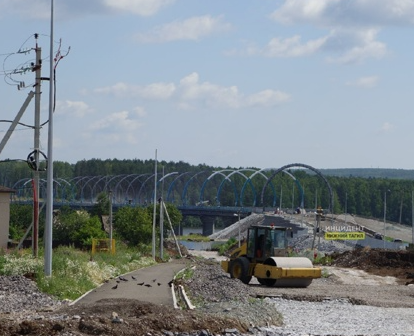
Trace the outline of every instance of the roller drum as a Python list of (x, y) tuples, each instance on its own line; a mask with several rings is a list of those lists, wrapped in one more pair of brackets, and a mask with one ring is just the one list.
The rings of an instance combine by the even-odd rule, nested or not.
[[(311, 260), (305, 257), (272, 257), (265, 260), (264, 264), (285, 268), (314, 268)], [(283, 279), (279, 279), (275, 280), (274, 287), (306, 287), (310, 285), (312, 281), (312, 278), (287, 278)]]

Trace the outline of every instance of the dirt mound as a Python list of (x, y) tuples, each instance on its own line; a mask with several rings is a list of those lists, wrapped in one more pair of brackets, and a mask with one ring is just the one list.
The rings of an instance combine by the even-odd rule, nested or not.
[(341, 253), (337, 253), (332, 255), (333, 260), (332, 264), (333, 266), (357, 268), (373, 274), (384, 276), (393, 276), (399, 279), (399, 282), (405, 284), (414, 283), (414, 252), (410, 251), (400, 251), (377, 249), (363, 248), (365, 249), (357, 249)]
[(196, 311), (179, 310), (164, 306), (136, 300), (124, 299), (104, 299), (92, 305), (84, 305), (62, 308), (48, 316), (28, 320), (24, 319), (19, 322), (8, 318), (0, 318), (0, 335), (35, 335), (39, 336), (60, 335), (146, 335), (161, 335), (167, 332), (179, 334), (194, 330), (208, 330), (215, 333), (221, 332), (227, 328), (234, 328), (245, 331), (238, 320), (204, 314)]
[(181, 252), (181, 256), (185, 256), (189, 254), (189, 253), (186, 247), (179, 243), (179, 244), (180, 252), (179, 253), (176, 242), (172, 240), (166, 239), (168, 240), (164, 240), (163, 245), (164, 248), (169, 257), (173, 258), (177, 258), (180, 257), (180, 253)]

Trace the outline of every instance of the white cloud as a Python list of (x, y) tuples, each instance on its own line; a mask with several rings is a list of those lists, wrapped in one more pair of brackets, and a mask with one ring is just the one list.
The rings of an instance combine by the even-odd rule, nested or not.
[(265, 106), (269, 107), (280, 104), (280, 103), (289, 101), (291, 97), (290, 96), (289, 94), (279, 91), (269, 90), (265, 90), (251, 95), (246, 98), (248, 105), (253, 106)]
[(190, 107), (192, 103), (205, 105), (210, 107), (241, 108), (248, 106), (260, 106), (267, 107), (277, 105), (287, 101), (291, 97), (287, 94), (279, 91), (270, 90), (270, 89), (250, 95), (245, 95), (241, 94), (236, 86), (225, 87), (207, 82), (199, 82), (199, 75), (196, 73), (192, 73), (180, 81), (179, 90), (180, 94), (181, 106), (188, 108)]
[(0, 18), (6, 13), (10, 16), (10, 13), (16, 14), (20, 16), (25, 17), (39, 19), (50, 19), (50, 1), (46, 0), (36, 1), (30, 1), (30, 2), (23, 0), (0, 0)]
[(181, 21), (176, 21), (154, 28), (151, 32), (140, 33), (136, 35), (136, 40), (140, 42), (165, 42), (181, 40), (199, 40), (202, 38), (215, 34), (227, 31), (231, 28), (230, 24), (224, 22), (222, 17), (212, 17), (208, 15), (203, 16), (194, 17)]
[[(414, 25), (414, 0), (391, 0), (383, 1), (380, 6), (377, 0), (285, 0), (282, 6), (271, 14), (271, 18), (281, 23), (288, 24), (306, 24), (325, 29), (329, 32), (323, 37), (301, 43), (301, 38), (297, 36), (283, 39), (277, 37), (271, 41), (275, 45), (273, 55), (278, 56), (292, 57), (306, 55), (321, 51), (335, 54), (328, 57), (328, 61), (345, 64), (359, 63), (367, 59), (375, 58), (380, 59), (388, 53), (386, 44), (376, 39), (381, 27), (389, 25)], [(266, 48), (270, 50), (272, 43)]]
[(387, 133), (393, 130), (395, 127), (394, 125), (388, 122), (384, 122), (379, 131), (382, 133)]
[[(54, 10), (56, 19), (60, 20), (77, 17), (82, 17), (90, 15), (113, 15), (115, 11), (130, 13), (141, 16), (150, 16), (155, 14), (164, 8), (174, 3), (176, 0), (72, 0), (55, 2)], [(8, 14), (13, 13), (22, 17), (38, 19), (50, 20), (51, 0), (38, 0), (34, 1), (20, 0), (0, 0), (0, 18), (4, 12)]]
[(144, 124), (137, 118), (140, 116), (137, 112), (132, 113), (125, 111), (119, 111), (111, 114), (102, 119), (97, 121), (89, 126), (89, 130), (84, 134), (85, 137), (90, 138), (89, 134), (93, 134), (97, 135), (102, 138), (102, 142), (106, 141), (115, 142), (136, 143), (136, 131)]
[(122, 82), (120, 82), (112, 86), (100, 88), (95, 89), (94, 92), (101, 94), (112, 94), (119, 97), (139, 97), (147, 99), (167, 99), (171, 97), (176, 89), (174, 83), (154, 83), (149, 85), (143, 86), (130, 85)]
[(143, 16), (149, 16), (153, 15), (163, 8), (175, 2), (175, 0), (104, 0), (103, 3), (108, 7), (127, 12), (131, 12), (138, 15)]
[[(223, 86), (205, 81), (206, 82), (200, 82), (198, 73), (194, 72), (181, 79), (177, 85), (173, 83), (155, 83), (142, 86), (129, 85), (121, 82), (111, 86), (95, 89), (94, 92), (100, 94), (111, 94), (121, 98), (128, 97), (140, 97), (145, 99), (158, 100), (175, 100), (180, 108), (185, 109), (192, 109), (200, 107), (223, 108), (221, 107), (236, 109), (251, 106), (261, 106), (266, 107), (273, 106), (288, 101), (291, 97), (286, 93), (269, 89), (249, 95), (245, 95), (239, 92), (238, 86)], [(146, 112), (140, 106), (136, 112), (140, 114)]]
[(359, 63), (368, 58), (375, 58), (379, 59), (385, 56), (388, 52), (385, 44), (376, 40), (378, 29), (367, 29), (358, 31), (340, 30), (333, 31), (326, 43), (324, 47), (324, 51), (335, 51), (341, 55), (329, 58), (330, 61), (346, 64), (349, 63)]
[(93, 109), (88, 106), (89, 105), (82, 101), (73, 101), (68, 100), (64, 101), (57, 101), (56, 106), (56, 112), (57, 114), (68, 115), (73, 116), (78, 118), (82, 118), (86, 115), (93, 112)]
[(371, 0), (285, 0), (283, 5), (271, 14), (271, 18), (279, 22), (287, 24), (293, 24), (304, 23), (327, 27), (378, 26), (392, 25), (397, 26), (414, 24), (414, 0), (385, 0), (385, 1)]
[(131, 113), (127, 111), (119, 111), (111, 114), (102, 119), (95, 122), (91, 124), (90, 129), (94, 131), (103, 131), (106, 133), (111, 133), (122, 134), (126, 135), (131, 132), (135, 131), (143, 125), (136, 117), (138, 117), (138, 113)]
[(146, 110), (142, 107), (137, 107), (133, 109), (134, 112), (137, 116), (141, 117), (145, 117), (147, 114)]
[(286, 38), (272, 38), (267, 45), (262, 48), (250, 46), (246, 49), (246, 53), (250, 55), (261, 55), (267, 57), (302, 57), (319, 53), (327, 53), (336, 55), (327, 57), (328, 61), (342, 64), (359, 63), (369, 58), (383, 58), (388, 52), (385, 44), (376, 40), (376, 37), (378, 33), (378, 29), (361, 29), (357, 31), (346, 29), (335, 29), (330, 31), (328, 35), (320, 38), (302, 42), (302, 37), (298, 35)]
[(349, 86), (352, 86), (364, 88), (372, 88), (376, 86), (378, 84), (379, 78), (378, 76), (371, 76), (367, 77), (362, 77), (358, 79), (356, 81), (352, 81), (345, 83)]
[(251, 48), (247, 53), (254, 54), (260, 54), (267, 57), (297, 57), (309, 55), (319, 51), (326, 41), (327, 37), (320, 38), (315, 40), (311, 40), (304, 43), (301, 42), (301, 38), (299, 35), (295, 35), (295, 36), (287, 38), (275, 38), (271, 39), (267, 45), (263, 49), (259, 49)]

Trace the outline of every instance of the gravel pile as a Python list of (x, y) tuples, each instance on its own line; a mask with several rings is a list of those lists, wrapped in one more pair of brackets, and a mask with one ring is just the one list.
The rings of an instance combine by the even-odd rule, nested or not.
[(201, 260), (195, 265), (193, 278), (185, 281), (184, 286), (192, 299), (198, 310), (204, 313), (223, 317), (224, 316), (238, 320), (245, 329), (250, 329), (253, 331), (255, 326), (280, 325), (282, 321), (280, 315), (274, 305), (269, 304), (261, 300), (255, 299), (256, 295), (252, 287), (246, 285), (237, 279), (231, 279), (221, 268), (217, 261), (205, 261)]
[(0, 276), (0, 313), (7, 313), (31, 311), (41, 308), (47, 310), (61, 305), (60, 301), (54, 299), (38, 290), (36, 283), (29, 279), (23, 276)]
[(221, 302), (238, 301), (242, 303), (247, 303), (255, 294), (251, 287), (247, 286), (237, 279), (231, 279), (221, 268), (218, 262), (213, 260), (201, 260), (195, 260), (194, 272), (192, 277), (184, 282), (185, 287), (187, 288), (193, 298), (199, 299), (199, 305), (207, 303)]
[(352, 247), (343, 242), (339, 241), (333, 241), (335, 240), (328, 241), (321, 237), (316, 237), (314, 241), (313, 234), (307, 234), (296, 237), (289, 241), (289, 245), (296, 251), (303, 251), (312, 249), (312, 244), (318, 251), (325, 254), (340, 253), (347, 251), (352, 250)]
[(269, 336), (278, 335), (284, 336), (303, 335), (336, 335), (347, 336), (364, 335), (387, 336), (392, 335), (405, 336), (414, 335), (414, 326), (412, 321), (414, 314), (414, 308), (384, 308), (351, 304), (348, 300), (344, 299), (332, 300), (327, 300), (323, 302), (312, 302), (296, 301), (281, 299), (266, 299), (267, 302), (274, 304), (279, 312), (283, 315), (284, 325), (281, 327), (263, 328), (262, 331), (267, 333), (260, 334)]

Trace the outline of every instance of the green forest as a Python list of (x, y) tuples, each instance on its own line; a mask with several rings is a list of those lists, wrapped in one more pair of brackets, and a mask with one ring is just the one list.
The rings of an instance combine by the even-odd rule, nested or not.
[[(293, 167), (286, 172), (275, 175), (265, 189), (262, 204), (261, 195), (267, 177), (272, 176), (272, 171), (264, 171), (260, 174), (255, 174), (251, 180), (247, 180), (258, 168), (213, 167), (203, 164), (195, 166), (181, 161), (177, 162), (158, 161), (157, 168), (158, 179), (175, 171), (182, 175), (181, 180), (165, 179), (165, 189), (174, 182), (169, 201), (177, 206), (183, 205), (182, 190), (191, 177), (197, 177), (188, 187), (185, 200), (186, 205), (194, 205), (206, 199), (211, 206), (235, 206), (280, 207), (284, 209), (293, 209), (302, 205), (307, 209), (314, 209), (319, 205), (326, 209), (331, 206), (328, 188), (324, 180), (311, 170)], [(319, 169), (333, 191), (333, 202), (332, 209), (334, 213), (348, 213), (368, 217), (382, 219), (386, 209), (386, 220), (411, 226), (414, 183), (414, 171), (394, 169)], [(54, 177), (69, 180), (82, 176), (110, 176), (134, 174), (154, 174), (155, 160), (147, 160), (89, 159), (72, 164), (65, 162), (53, 162)], [(33, 172), (25, 162), (0, 162), (0, 184), (6, 187), (15, 188), (19, 181), (32, 178)], [(205, 188), (201, 198), (199, 193), (204, 184)], [(46, 172), (41, 172), (41, 178), (46, 179)], [(240, 174), (231, 173), (240, 168)], [(220, 199), (216, 196), (220, 188)], [(212, 177), (213, 172), (220, 172)], [(211, 177), (207, 184), (204, 182)]]

